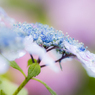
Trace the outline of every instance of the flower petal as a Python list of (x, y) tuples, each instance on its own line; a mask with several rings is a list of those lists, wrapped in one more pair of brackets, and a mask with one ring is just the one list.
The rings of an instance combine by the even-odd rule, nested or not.
[(41, 47), (35, 43), (33, 41), (32, 36), (29, 36), (25, 37), (25, 43), (24, 41), (25, 49), (25, 50), (29, 52), (30, 54), (34, 54), (39, 56), (42, 61), (43, 59), (43, 62), (50, 66), (50, 68), (57, 72), (60, 70), (58, 68), (55, 64), (55, 63), (52, 58), (49, 57), (46, 53), (45, 49)]
[(0, 55), (0, 74), (2, 74), (6, 73), (9, 68), (9, 64), (7, 60), (3, 57)]

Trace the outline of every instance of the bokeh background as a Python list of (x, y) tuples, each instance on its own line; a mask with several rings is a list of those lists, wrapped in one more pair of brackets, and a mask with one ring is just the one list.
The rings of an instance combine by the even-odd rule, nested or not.
[[(0, 0), (0, 6), (6, 11), (9, 16), (15, 19), (19, 22), (35, 23), (38, 22), (45, 24), (48, 24), (49, 26), (53, 26), (55, 29), (62, 30), (65, 35), (68, 31), (69, 36), (84, 43), (88, 48), (91, 52), (95, 53), (95, 0)], [(89, 77), (86, 71), (82, 66), (81, 63), (76, 60), (63, 60), (62, 63), (63, 70), (58, 73), (56, 73), (48, 68), (49, 67), (42, 68), (40, 75), (36, 77), (47, 83), (58, 95), (95, 95), (95, 78)], [(28, 95), (50, 95), (50, 94), (45, 87), (41, 84), (33, 80), (30, 80), (26, 86), (25, 86), (29, 93)], [(10, 68), (8, 72), (4, 75), (6, 77), (11, 81), (19, 85), (24, 79), (23, 75), (18, 71), (14, 69)], [(27, 75), (27, 68), (28, 70), (27, 63), (27, 62), (30, 57), (28, 53), (26, 55), (21, 58), (16, 60), (16, 61), (18, 64), (24, 71)], [(55, 59), (59, 57), (58, 56), (57, 54), (49, 53), (51, 54), (50, 56)]]

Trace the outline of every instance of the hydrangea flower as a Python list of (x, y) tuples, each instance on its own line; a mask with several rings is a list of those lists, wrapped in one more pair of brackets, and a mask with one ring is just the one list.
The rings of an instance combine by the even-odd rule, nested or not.
[[(70, 38), (66, 35), (64, 35), (62, 31), (54, 29), (53, 27), (49, 27), (48, 25), (44, 25), (40, 23), (30, 23), (32, 24), (26, 23), (15, 23), (15, 21), (11, 22), (12, 20), (11, 18), (7, 16), (7, 15), (1, 7), (0, 10), (0, 26), (7, 26), (8, 23), (10, 27), (11, 25), (11, 29), (8, 29), (0, 27), (0, 31), (6, 31), (8, 31), (4, 33), (2, 32), (0, 34), (0, 53), (2, 53), (2, 55), (6, 56), (7, 59), (12, 60), (18, 57), (18, 58), (26, 53), (22, 50), (26, 50), (27, 51), (31, 54), (35, 54), (39, 56), (42, 61), (43, 59), (45, 63), (51, 65), (52, 69), (54, 66), (56, 71), (57, 69), (58, 68), (54, 65), (54, 61), (46, 54), (46, 49), (48, 52), (49, 48), (54, 46), (55, 49), (62, 54), (62, 57), (60, 60), (62, 60), (62, 58), (68, 57), (71, 57), (73, 55), (77, 57), (82, 63), (83, 61), (83, 66), (85, 66), (89, 68), (94, 72), (95, 72), (95, 54), (91, 53), (85, 48), (83, 43), (78, 43), (78, 41), (73, 39), (74, 38)], [(17, 53), (16, 57), (15, 54), (15, 53)], [(13, 26), (10, 24), (14, 24)], [(11, 31), (10, 33), (9, 35), (9, 31)], [(11, 56), (12, 54), (13, 56), (12, 58)], [(16, 43), (15, 44), (15, 45), (12, 44)], [(8, 54), (9, 56), (7, 56)], [(10, 35), (11, 34), (13, 35)]]
[[(3, 27), (4, 26), (0, 27), (0, 35), (1, 33), (0, 38), (0, 53), (9, 60), (11, 61), (15, 60), (15, 59), (20, 57), (24, 55), (25, 53), (24, 49), (25, 50), (27, 51), (31, 54), (35, 54), (39, 56), (41, 60), (42, 59), (43, 59), (44, 56), (45, 61), (44, 59), (44, 63), (45, 62), (51, 64), (51, 66), (55, 67), (56, 69), (53, 70), (58, 71), (58, 68), (54, 65), (54, 61), (47, 55), (46, 54), (45, 56), (46, 52), (44, 48), (42, 48), (35, 43), (33, 43), (33, 39), (31, 35), (29, 36), (21, 37), (23, 36), (18, 36), (15, 29), (6, 28), (5, 26)], [(20, 29), (18, 30), (16, 30), (20, 32), (21, 30)], [(47, 62), (45, 60), (49, 60)], [(51, 62), (49, 61), (50, 59), (51, 61)]]
[(33, 41), (37, 43), (40, 47), (41, 46), (45, 48), (48, 48), (52, 46), (56, 46), (57, 47), (57, 51), (60, 51), (58, 52), (63, 53), (65, 51), (64, 57), (65, 56), (67, 55), (65, 54), (70, 54), (70, 53), (74, 55), (84, 64), (94, 72), (95, 72), (95, 68), (94, 70), (95, 66), (94, 65), (95, 55), (91, 53), (85, 48), (83, 43), (78, 43), (78, 41), (73, 39), (74, 38), (69, 38), (68, 35), (64, 35), (62, 32), (62, 31), (55, 30), (53, 27), (49, 27), (48, 25), (45, 25), (38, 23), (33, 24), (23, 23), (22, 24), (20, 23), (16, 24), (13, 26), (17, 28), (15, 29), (19, 29), (23, 31), (17, 34), (20, 34), (22, 37), (31, 35), (33, 37)]
[(46, 47), (55, 46), (64, 47), (61, 45), (64, 39), (64, 35), (63, 35), (62, 31), (55, 30), (53, 27), (49, 27), (48, 25), (44, 25), (40, 23), (34, 23), (36, 24), (31, 23), (33, 24), (23, 23), (22, 24), (20, 23), (17, 24), (16, 25), (15, 23), (14, 28), (16, 28), (16, 32), (18, 28), (19, 31), (19, 29), (23, 31), (22, 32), (18, 32), (19, 35), (23, 37), (27, 36), (32, 35), (33, 39), (33, 41), (37, 43), (38, 45)]
[[(9, 60), (11, 61), (16, 59), (17, 58), (18, 58), (24, 55), (25, 53), (24, 49), (25, 50), (27, 51), (31, 54), (37, 54), (42, 60), (43, 55), (45, 56), (46, 53), (45, 49), (42, 48), (35, 43), (34, 43), (32, 42), (34, 41), (30, 40), (30, 36), (25, 33), (27, 31), (23, 30), (25, 31), (21, 31), (21, 29), (15, 29), (17, 28), (13, 29), (5, 28), (8, 27), (12, 28), (12, 26), (16, 21), (8, 16), (5, 11), (1, 8), (0, 9), (0, 35), (1, 33), (0, 38), (0, 53)], [(54, 65), (51, 65), (53, 66), (57, 69), (56, 70), (54, 69), (56, 72), (58, 69), (54, 64), (54, 61), (48, 56), (47, 56), (45, 57), (44, 58), (44, 59), (48, 59), (48, 61), (50, 58), (51, 62), (50, 61), (48, 62)], [(16, 34), (17, 32), (18, 30), (18, 35)], [(38, 49), (38, 51), (36, 50), (35, 52), (35, 49)], [(27, 40), (28, 42), (26, 45)], [(34, 36), (36, 37), (35, 34)], [(26, 37), (29, 36), (28, 38)], [(32, 37), (31, 38), (32, 40)], [(32, 45), (29, 45), (30, 44)]]

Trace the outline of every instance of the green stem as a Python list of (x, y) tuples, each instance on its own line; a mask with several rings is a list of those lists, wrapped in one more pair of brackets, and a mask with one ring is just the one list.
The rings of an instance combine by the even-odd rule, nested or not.
[(21, 73), (23, 74), (26, 79), (26, 76), (24, 72), (22, 71)]
[(27, 76), (25, 79), (17, 89), (13, 94), (13, 95), (17, 95), (22, 88), (27, 84), (30, 79), (27, 79)]
[(43, 84), (51, 94), (52, 95), (57, 95), (56, 92), (51, 89), (47, 84), (42, 81), (38, 79), (33, 77), (32, 79), (37, 81)]

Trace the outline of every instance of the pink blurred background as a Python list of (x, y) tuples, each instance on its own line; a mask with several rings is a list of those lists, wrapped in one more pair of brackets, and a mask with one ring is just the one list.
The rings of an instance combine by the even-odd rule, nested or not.
[[(94, 51), (95, 45), (94, 40), (95, 42), (95, 0), (16, 0), (0, 0), (0, 6), (4, 8), (4, 9), (8, 14), (11, 17), (15, 19), (20, 22), (25, 22), (25, 21), (29, 23), (41, 22), (42, 23), (47, 24), (54, 27), (55, 29), (62, 30), (64, 34), (65, 34), (67, 31), (69, 35), (79, 41), (84, 43), (86, 47), (87, 46), (88, 46), (90, 51), (95, 53)], [(62, 61), (62, 64), (63, 70), (59, 72), (61, 73), (56, 73), (48, 68), (49, 67), (42, 68), (40, 75), (36, 77), (47, 83), (58, 95), (77, 95), (78, 91), (81, 91), (82, 88), (86, 86), (89, 80), (89, 79), (85, 71), (81, 65), (82, 64), (76, 61), (77, 60), (73, 60), (71, 61)], [(41, 84), (33, 80), (31, 80), (26, 86), (29, 92), (29, 95), (50, 95), (50, 94), (45, 87)], [(24, 79), (23, 74), (22, 76), (20, 72), (11, 68), (9, 69), (8, 75), (10, 80), (18, 84), (20, 84)], [(16, 60), (16, 61), (18, 64), (24, 71), (27, 75), (27, 62), (30, 57), (28, 53), (26, 55), (21, 58)], [(52, 56), (55, 60), (59, 56), (54, 56), (52, 52)], [(37, 8), (40, 9), (42, 10), (37, 10)]]

